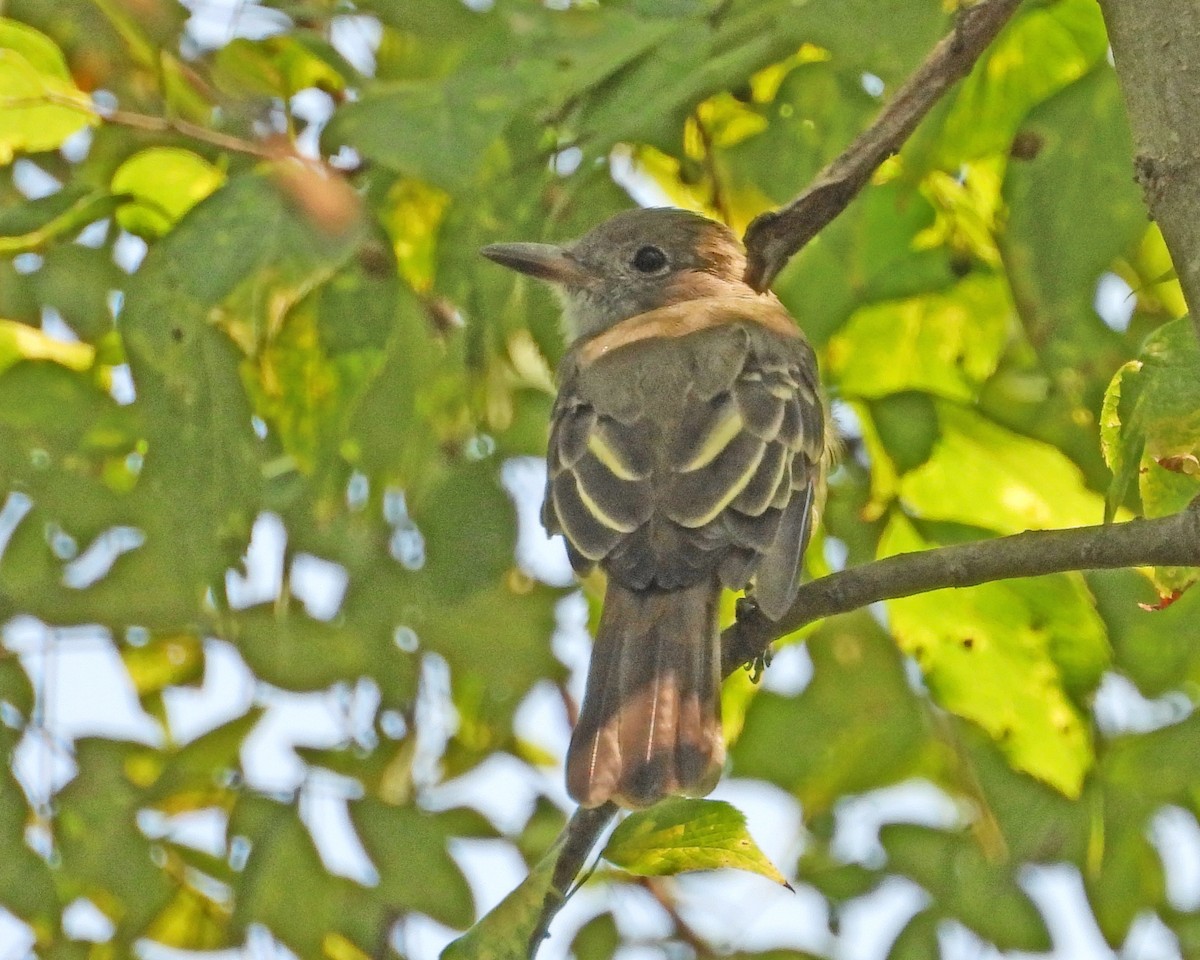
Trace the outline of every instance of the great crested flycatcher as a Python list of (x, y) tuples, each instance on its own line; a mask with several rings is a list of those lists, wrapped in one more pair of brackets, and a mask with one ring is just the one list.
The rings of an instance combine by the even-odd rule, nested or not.
[(718, 607), (721, 588), (750, 588), (757, 606), (771, 619), (781, 618), (795, 598), (801, 557), (823, 494), (827, 429), (813, 350), (774, 294), (758, 294), (744, 282), (745, 255), (734, 234), (723, 225), (687, 211), (663, 208), (621, 212), (571, 244), (502, 243), (483, 248), (485, 257), (552, 284), (560, 296), (572, 342), (558, 369), (559, 392), (552, 412), (543, 521), (548, 531), (564, 534), (572, 566), (581, 574), (600, 564), (608, 582), (583, 704), (567, 756), (567, 789), (582, 806), (593, 807), (609, 801), (642, 808), (672, 794), (705, 795), (719, 780), (725, 753), (720, 714), (721, 664)]

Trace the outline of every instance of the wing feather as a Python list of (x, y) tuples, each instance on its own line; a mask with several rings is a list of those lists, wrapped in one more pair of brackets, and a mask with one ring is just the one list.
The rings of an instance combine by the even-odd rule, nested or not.
[(636, 349), (617, 349), (581, 362), (578, 348), (566, 358), (551, 430), (546, 527), (564, 533), (573, 564), (582, 570), (597, 562), (629, 589), (679, 589), (716, 574), (724, 585), (738, 589), (754, 578), (760, 603), (769, 615), (781, 615), (794, 596), (800, 557), (807, 539), (815, 487), (824, 446), (824, 414), (815, 389), (815, 369), (810, 348), (800, 339), (783, 337), (731, 315), (730, 323), (681, 336), (642, 339)]

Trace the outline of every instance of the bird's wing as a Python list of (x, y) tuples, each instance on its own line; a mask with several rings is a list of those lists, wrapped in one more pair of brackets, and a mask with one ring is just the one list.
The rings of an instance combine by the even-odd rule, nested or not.
[(545, 519), (547, 529), (565, 534), (573, 564), (582, 571), (599, 562), (611, 576), (632, 589), (683, 587), (715, 573), (727, 587), (741, 588), (757, 573), (756, 597), (767, 615), (780, 616), (794, 597), (799, 561), (806, 541), (825, 442), (824, 415), (818, 393), (813, 353), (802, 338), (784, 335), (744, 316), (735, 300), (724, 321), (674, 335), (642, 337), (579, 363), (580, 349), (568, 356), (552, 420)]

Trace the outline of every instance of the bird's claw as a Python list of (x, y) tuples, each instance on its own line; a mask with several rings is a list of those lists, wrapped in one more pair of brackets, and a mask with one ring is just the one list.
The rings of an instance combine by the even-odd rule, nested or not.
[(773, 655), (772, 651), (769, 647), (752, 660), (746, 663), (745, 667), (750, 674), (750, 682), (753, 684), (758, 684), (766, 670), (770, 665)]

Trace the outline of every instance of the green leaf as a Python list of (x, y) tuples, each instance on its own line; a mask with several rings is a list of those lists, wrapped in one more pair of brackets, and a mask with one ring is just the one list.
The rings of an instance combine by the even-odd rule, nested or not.
[(368, 798), (350, 804), (351, 819), (367, 850), (380, 871), (380, 894), (392, 908), (425, 913), (447, 925), (460, 928), (469, 924), (474, 916), (473, 898), (464, 876), (447, 849), (447, 839), (461, 835), (462, 817), (424, 812), (414, 807), (397, 807)]
[(326, 623), (314, 620), (298, 610), (277, 610), (274, 605), (259, 605), (236, 613), (231, 618), (231, 637), (257, 677), (281, 688), (294, 691), (317, 690), (364, 675), (379, 675), (390, 703), (403, 702), (415, 691), (418, 662), (415, 655), (398, 649), (391, 630), (369, 630), (351, 614), (348, 623)]
[(814, 665), (814, 678), (799, 696), (787, 697), (761, 691), (748, 708), (744, 729), (733, 749), (733, 771), (737, 776), (762, 778), (797, 794), (807, 822), (830, 813), (841, 796), (887, 786), (915, 776), (935, 775), (945, 763), (933, 741), (924, 708), (906, 680), (902, 659), (896, 645), (864, 611), (826, 622), (806, 643)]
[(931, 149), (930, 166), (955, 171), (964, 160), (1007, 151), (1021, 119), (1038, 103), (1080, 78), (1104, 59), (1108, 40), (1099, 8), (1088, 0), (1060, 0), (1056, 2), (1028, 4), (1020, 9), (933, 120), (906, 152), (907, 156), (915, 145), (918, 157)]
[(152, 844), (137, 827), (137, 813), (146, 797), (136, 775), (150, 752), (143, 747), (92, 738), (76, 742), (77, 776), (60, 792), (56, 800), (56, 848), (61, 856), (61, 869), (68, 882), (64, 897), (68, 902), (76, 896), (86, 896), (109, 907), (109, 915), (116, 922), (119, 942), (129, 942), (137, 938), (172, 896), (176, 885), (161, 865), (163, 861), (152, 854)]
[(376, 890), (363, 887), (343, 877), (331, 876), (325, 869), (295, 804), (283, 804), (245, 792), (230, 815), (229, 834), (249, 840), (249, 854), (243, 870), (234, 877), (233, 923), (240, 932), (255, 922), (266, 926), (299, 956), (317, 958), (343, 937), (363, 950), (375, 950), (381, 931), (388, 929), (391, 909)]
[(602, 853), (608, 861), (635, 875), (646, 876), (672, 875), (686, 871), (733, 868), (758, 874), (784, 886), (790, 887), (786, 879), (761, 851), (747, 830), (745, 815), (727, 802), (684, 798), (671, 798), (644, 810), (634, 812), (624, 819), (612, 833)]
[(1079, 370), (1098, 369), (1106, 376), (1121, 357), (1120, 337), (1106, 326), (1093, 307), (1095, 283), (1101, 274), (1144, 233), (1146, 216), (1141, 194), (1128, 172), (1133, 146), (1115, 73), (1104, 63), (1030, 113), (1019, 134), (1036, 145), (1036, 156), (1010, 162), (1004, 185), (1009, 224), (999, 240), (1016, 302), (1029, 337), (1044, 346), (1040, 355), (1052, 367), (1069, 367), (1077, 377)]
[[(138, 490), (158, 503), (147, 516), (145, 557), (161, 557), (162, 570), (170, 572), (199, 598), (242, 554), (253, 517), (261, 509), (267, 451), (253, 430), (251, 406), (242, 382), (244, 353), (280, 327), (290, 310), (352, 255), (362, 235), (356, 223), (327, 224), (295, 203), (287, 180), (252, 174), (234, 179), (196, 206), (180, 224), (153, 247), (130, 284), (121, 329), (139, 396), (148, 447)], [(202, 272), (189, 265), (204, 262)]]
[[(99, 348), (101, 360), (106, 366), (123, 362), (124, 358), (114, 351), (112, 343), (104, 344), (102, 339), (114, 329), (111, 291), (123, 289), (128, 280), (125, 273), (113, 263), (112, 251), (104, 247), (93, 248), (77, 243), (59, 243), (50, 244), (45, 250), (41, 267), (30, 277), (35, 292), (43, 305), (56, 309), (77, 336)], [(109, 214), (116, 206), (115, 201), (85, 215), (92, 219)]]
[(783, 271), (775, 288), (814, 344), (823, 344), (862, 305), (914, 297), (950, 288), (958, 281), (951, 251), (943, 247), (920, 247), (915, 239), (935, 221), (935, 210), (914, 184), (898, 179), (867, 189)]
[(336, 112), (322, 134), (322, 149), (334, 153), (342, 145), (352, 146), (365, 157), (406, 176), (415, 177), (452, 191), (462, 191), (475, 180), (506, 125), (523, 99), (523, 89), (511, 74), (488, 69), (472, 73), (464, 72), (449, 81), (443, 79), (375, 86), (370, 95)]
[(888, 954), (888, 960), (922, 960), (939, 955), (940, 947), (938, 928), (941, 919), (935, 912), (928, 910), (921, 910), (913, 916), (899, 933)]
[[(1143, 512), (1148, 517), (1164, 516), (1183, 509), (1200, 493), (1200, 347), (1191, 320), (1186, 317), (1162, 325), (1143, 344), (1139, 359), (1123, 366), (1113, 378), (1106, 395), (1105, 415), (1106, 456), (1113, 474), (1108, 501), (1113, 502), (1137, 473)], [(1185, 588), (1196, 579), (1193, 570), (1164, 568), (1155, 570), (1154, 578), (1163, 596)], [(1123, 393), (1131, 396), (1121, 403)]]
[(119, 200), (106, 193), (85, 189), (65, 189), (49, 196), (14, 207), (0, 214), (0, 255), (11, 256), (21, 253), (41, 251), (55, 240), (72, 235), (87, 225), (106, 216), (119, 205)]
[(55, 149), (76, 132), (98, 122), (85, 95), (73, 83), (62, 53), (51, 39), (33, 28), (13, 20), (0, 18), (0, 165), (10, 163), (17, 152), (34, 152)]
[(1142, 573), (1130, 570), (1094, 571), (1087, 575), (1100, 613), (1106, 622), (1114, 651), (1115, 666), (1130, 678), (1144, 695), (1154, 698), (1200, 683), (1200, 590), (1191, 589), (1163, 609), (1154, 609), (1159, 594)]
[(1033, 529), (1079, 526), (1100, 522), (1105, 512), (1102, 498), (1086, 488), (1080, 470), (1063, 453), (1048, 444), (1015, 434), (967, 408), (940, 401), (936, 406), (941, 435), (927, 461), (901, 478), (898, 491), (904, 504), (923, 519), (956, 522), (1007, 534)]
[(1122, 430), (1122, 443), (1144, 443), (1140, 479), (1142, 500), (1146, 516), (1162, 516), (1183, 508), (1200, 490), (1200, 387), (1200, 345), (1190, 318), (1182, 318), (1164, 325), (1147, 339), (1140, 353), (1141, 370), (1137, 373), (1143, 388), (1137, 400), (1129, 431)]
[(222, 171), (191, 151), (172, 147), (154, 147), (137, 153), (122, 163), (113, 174), (110, 185), (114, 194), (128, 194), (133, 200), (117, 209), (117, 222), (126, 230), (148, 239), (154, 239), (166, 233), (186, 212), (221, 186), (226, 178)]
[(302, 90), (313, 88), (337, 94), (345, 89), (347, 79), (357, 76), (356, 72), (330, 45), (313, 34), (298, 32), (294, 34), (282, 34), (259, 40), (236, 38), (217, 51), (213, 68), (218, 85), (237, 96), (244, 97), (250, 93), (288, 100)]
[(1051, 947), (1050, 937), (1041, 915), (1029, 897), (1017, 883), (1012, 865), (996, 858), (989, 859), (970, 832), (950, 833), (912, 824), (885, 824), (880, 831), (880, 839), (888, 855), (889, 867), (911, 878), (936, 896), (939, 913), (953, 916), (1003, 950), (1046, 951)]
[[(1144, 446), (1144, 435), (1122, 429), (1122, 407), (1127, 413), (1135, 404), (1135, 397), (1127, 395), (1138, 393), (1143, 382), (1138, 376), (1142, 368), (1141, 362), (1132, 359), (1118, 369), (1105, 392), (1100, 421), (1100, 436), (1102, 453), (1113, 477), (1105, 498), (1105, 522), (1111, 522), (1138, 470)], [(1126, 377), (1131, 381), (1130, 388), (1126, 390)]]
[(609, 913), (602, 913), (584, 924), (575, 936), (571, 946), (574, 956), (580, 960), (611, 960), (620, 944), (621, 939), (614, 917)]
[[(941, 590), (888, 602), (889, 622), (902, 649), (916, 659), (937, 702), (945, 708), (979, 724), (993, 736), (1012, 764), (1046, 781), (1069, 796), (1077, 796), (1094, 758), (1090, 729), (1075, 699), (1092, 693), (1110, 659), (1105, 630), (1082, 579), (1077, 575), (994, 582), (962, 590)], [(928, 547), (905, 518), (894, 515), (880, 542), (880, 556), (890, 556)]]
[(530, 942), (547, 896), (551, 891), (555, 868), (562, 845), (561, 837), (518, 886), (462, 936), (449, 944), (440, 955), (440, 960), (527, 960), (530, 954)]
[(1177, 805), (1196, 812), (1194, 782), (1200, 771), (1200, 719), (1193, 715), (1176, 723), (1143, 735), (1115, 738), (1101, 764), (1098, 785), (1103, 788), (1103, 806), (1095, 806), (1084, 881), (1087, 896), (1106, 940), (1112, 945), (1124, 942), (1135, 919), (1143, 913), (1163, 909), (1167, 897), (1163, 860), (1150, 841), (1149, 821), (1165, 804)]
[(1011, 307), (1004, 284), (998, 277), (969, 277), (947, 291), (866, 306), (857, 310), (828, 344), (825, 369), (846, 396), (874, 398), (909, 390), (923, 391), (952, 400), (973, 400), (981, 383), (993, 373), (1010, 332)]

